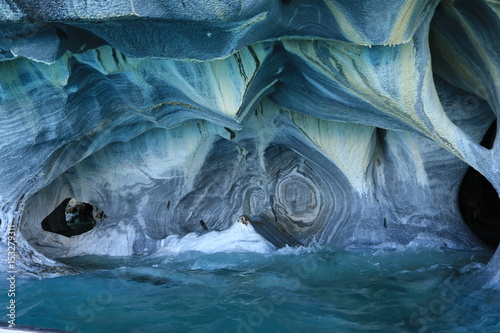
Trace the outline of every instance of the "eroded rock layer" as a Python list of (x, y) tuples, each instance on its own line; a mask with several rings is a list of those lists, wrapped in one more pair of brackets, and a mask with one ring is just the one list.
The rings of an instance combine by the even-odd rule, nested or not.
[[(242, 214), (305, 245), (314, 242), (339, 246), (392, 246), (409, 245), (466, 248), (484, 246), (463, 221), (458, 208), (458, 189), (469, 165), (482, 173), (498, 192), (500, 188), (498, 134), (490, 150), (478, 144), (500, 111), (500, 5), (492, 0), (456, 1), (241, 1), (224, 4), (207, 1), (114, 1), (104, 6), (96, 1), (16, 1), (0, 1), (0, 152), (0, 204), (3, 235), (11, 224), (18, 229), (19, 256), (27, 272), (57, 270), (50, 258), (89, 254), (114, 255), (150, 254), (159, 250), (168, 235), (225, 230)], [(42, 221), (68, 197), (91, 205), (108, 216), (87, 232), (69, 237), (42, 229)], [(488, 268), (490, 281), (499, 280), (498, 252)]]

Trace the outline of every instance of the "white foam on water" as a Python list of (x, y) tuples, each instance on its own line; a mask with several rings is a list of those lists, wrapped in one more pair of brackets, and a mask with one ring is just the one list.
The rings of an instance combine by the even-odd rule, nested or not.
[(251, 224), (246, 225), (241, 223), (236, 222), (229, 228), (222, 231), (214, 231), (203, 234), (194, 233), (190, 233), (182, 237), (178, 235), (172, 235), (163, 240), (161, 246), (161, 250), (157, 252), (158, 254), (167, 252), (175, 254), (190, 251), (197, 251), (206, 253), (231, 252), (245, 252), (270, 253), (275, 251), (276, 247), (255, 231)]

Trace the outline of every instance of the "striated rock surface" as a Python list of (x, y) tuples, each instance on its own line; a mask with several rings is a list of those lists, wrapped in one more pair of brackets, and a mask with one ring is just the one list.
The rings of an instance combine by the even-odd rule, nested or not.
[[(189, 234), (227, 230), (242, 213), (302, 244), (315, 242), (343, 247), (408, 245), (459, 248), (484, 247), (464, 222), (458, 207), (459, 187), (469, 165), (478, 171), (500, 191), (500, 155), (497, 134), (490, 149), (478, 144), (500, 112), (500, 4), (492, 0), (396, 1), (303, 1), (297, 0), (216, 2), (210, 1), (111, 1), (105, 5), (97, 1), (58, 1), (0, 0), (0, 214), (2, 236), (12, 224), (18, 231), (19, 260), (25, 271), (38, 274), (60, 270), (52, 258), (89, 254), (116, 255), (151, 254), (164, 247), (165, 239)], [(42, 229), (42, 221), (68, 197), (90, 204), (107, 216), (88, 232), (69, 237)], [(498, 287), (500, 253), (496, 253), (488, 268), (488, 279)]]

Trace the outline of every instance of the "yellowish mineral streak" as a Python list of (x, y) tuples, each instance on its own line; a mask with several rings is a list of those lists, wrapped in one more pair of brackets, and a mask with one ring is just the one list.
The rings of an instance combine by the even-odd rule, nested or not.
[(333, 121), (322, 120), (315, 117), (299, 113), (292, 112), (292, 120), (297, 126), (320, 151), (337, 165), (348, 179), (354, 188), (361, 193), (365, 192), (370, 183), (370, 179), (366, 174), (372, 160), (373, 152), (373, 143), (374, 127), (351, 123), (345, 123)]
[[(475, 52), (480, 55), (481, 61), (485, 64), (488, 71), (494, 78), (493, 84), (496, 84), (500, 82), (500, 71), (497, 65), (493, 60), (496, 59), (490, 53), (488, 49), (484, 47), (482, 41), (478, 38), (476, 29), (470, 25), (466, 17), (459, 12), (453, 5), (453, 1), (447, 0), (443, 2), (449, 12), (457, 18), (465, 31), (469, 40), (470, 40), (474, 47)], [(461, 71), (461, 75), (474, 85), (474, 93), (489, 101), (491, 106), (493, 104), (488, 95), (484, 86), (484, 82), (478, 76), (471, 66), (466, 66), (456, 65), (455, 69)], [(470, 65), (470, 61), (460, 56), (461, 52), (453, 52), (461, 63), (468, 65)], [(492, 9), (495, 9), (500, 18), (500, 9), (498, 1), (490, 1)], [(441, 38), (439, 42), (443, 42)]]
[(353, 21), (345, 11), (344, 9), (340, 7), (336, 1), (332, 0), (326, 0), (325, 3), (334, 17), (343, 33), (349, 40), (357, 44), (366, 44), (367, 38), (359, 30), (354, 24)]
[[(421, 18), (428, 14), (428, 11), (423, 12), (423, 10), (429, 1), (403, 1), (403, 5), (398, 12), (397, 18), (393, 26), (394, 28), (391, 35), (387, 41), (387, 45), (405, 44), (411, 41), (412, 37), (415, 33), (418, 28), (421, 21), (420, 19), (412, 21), (415, 13), (419, 13), (419, 18)], [(421, 8), (417, 8), (418, 5)]]
[[(320, 42), (302, 41), (290, 41), (285, 44), (288, 51), (306, 59), (311, 66), (322, 75), (326, 75), (333, 82), (339, 83), (344, 90), (371, 104), (382, 112), (402, 121), (424, 135), (434, 140), (443, 147), (460, 158), (466, 159), (458, 146), (458, 142), (464, 143), (468, 146), (474, 145), (466, 135), (450, 121), (442, 108), (434, 86), (430, 64), (422, 66), (420, 55), (416, 53), (426, 50), (417, 50), (417, 46), (412, 42), (392, 48), (378, 49), (359, 46), (338, 42), (326, 42), (320, 53), (317, 49)], [(329, 50), (328, 57), (319, 57), (318, 54), (324, 54), (325, 50)]]

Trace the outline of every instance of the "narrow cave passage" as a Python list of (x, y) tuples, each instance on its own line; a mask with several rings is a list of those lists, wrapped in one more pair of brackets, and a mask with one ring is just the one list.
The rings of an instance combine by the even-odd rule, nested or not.
[[(465, 222), (474, 234), (484, 243), (489, 247), (493, 249), (497, 248), (500, 242), (500, 199), (496, 191), (490, 182), (481, 174), (470, 166), (462, 181), (459, 191), (459, 206), (461, 214)], [(496, 135), (496, 122), (495, 120), (486, 133), (480, 144), (486, 148), (491, 149)]]
[(59, 234), (68, 237), (82, 234), (93, 229), (98, 221), (107, 218), (105, 214), (97, 209), (89, 203), (80, 202), (73, 198), (65, 198), (41, 223), (43, 230)]

